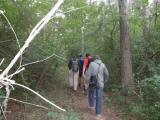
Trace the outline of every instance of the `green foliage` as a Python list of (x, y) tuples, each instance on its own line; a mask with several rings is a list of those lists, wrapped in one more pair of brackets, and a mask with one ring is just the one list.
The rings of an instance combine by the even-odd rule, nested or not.
[(78, 113), (70, 112), (72, 113), (68, 116), (69, 115), (62, 115), (61, 120), (80, 120), (77, 114)]
[(160, 99), (160, 86), (159, 88), (160, 84), (160, 76), (154, 75), (156, 76), (151, 77), (153, 78), (148, 78), (144, 81), (144, 85), (142, 91), (143, 91), (144, 101), (151, 105), (152, 105), (159, 101)]
[[(58, 18), (54, 18), (40, 33), (25, 52), (22, 63), (23, 64), (42, 59), (54, 53), (68, 59), (75, 55), (81, 53), (82, 42), (81, 41), (83, 36), (85, 42), (84, 46), (85, 52), (90, 52), (94, 55), (99, 54), (109, 70), (110, 76), (110, 81), (106, 84), (107, 90), (109, 90), (113, 93), (114, 101), (120, 105), (126, 103), (125, 89), (122, 90), (120, 78), (120, 72), (121, 74), (120, 66), (121, 60), (120, 62), (119, 29), (119, 12), (116, 5), (110, 5), (100, 4), (99, 6), (93, 5), (87, 5), (84, 0), (65, 0), (65, 2), (61, 8), (64, 11), (68, 11), (77, 8), (84, 7), (78, 10), (65, 13), (65, 19)], [(158, 120), (160, 115), (159, 111), (160, 105), (159, 101), (160, 97), (159, 80), (160, 82), (160, 39), (160, 20), (158, 15), (160, 10), (160, 7), (153, 6), (150, 11), (150, 15), (147, 19), (143, 12), (144, 7), (148, 4), (148, 0), (139, 0), (139, 4), (131, 9), (128, 20), (130, 29), (133, 63), (133, 69), (135, 82), (135, 86), (138, 96), (137, 100), (128, 106), (125, 106), (127, 113), (137, 117), (137, 119), (154, 120)], [(49, 0), (0, 0), (0, 9), (5, 11), (6, 16), (8, 17), (14, 28), (18, 36), (21, 45), (23, 45), (32, 29), (36, 24), (50, 9), (57, 0)], [(56, 90), (55, 85), (62, 88), (66, 85), (67, 67), (66, 68), (67, 62), (54, 57), (45, 62), (27, 66), (25, 72), (21, 75), (16, 76), (15, 79), (24, 84), (33, 88), (37, 87), (37, 81), (41, 78), (47, 85)], [(9, 26), (3, 17), (0, 14), (0, 58), (6, 57), (6, 61), (1, 68), (5, 68), (16, 53), (18, 49), (14, 36)], [(144, 30), (145, 19), (149, 21), (149, 30), (148, 41), (144, 39), (143, 29)], [(65, 115), (61, 116), (63, 120), (78, 120), (78, 116), (75, 112), (69, 116)], [(53, 112), (49, 112), (48, 117), (53, 118), (57, 115)], [(106, 102), (110, 107), (111, 100), (106, 97)], [(82, 35), (81, 29), (82, 25), (85, 28)], [(13, 70), (17, 69), (18, 63), (17, 64)], [(3, 94), (0, 90), (0, 95)], [(3, 42), (8, 40), (10, 42)], [(49, 87), (45, 87), (46, 90)]]
[(108, 108), (112, 107), (111, 106), (111, 99), (108, 97), (106, 97), (105, 100), (107, 107)]
[[(0, 89), (0, 96), (4, 96), (3, 97), (5, 96), (5, 94), (4, 90)], [(0, 104), (3, 102), (4, 98), (1, 98), (0, 99)]]
[(139, 93), (137, 102), (133, 103), (130, 104), (129, 107), (128, 111), (125, 111), (131, 115), (136, 116), (137, 119), (146, 120), (159, 120), (160, 118), (160, 101), (159, 103), (160, 97), (160, 87), (159, 89), (160, 81), (160, 76), (154, 75), (156, 76), (154, 76), (150, 78), (148, 78), (141, 82), (139, 88), (137, 89), (140, 89), (140, 93)]
[(57, 113), (53, 112), (48, 112), (48, 114), (47, 114), (49, 118), (52, 118), (53, 119), (57, 117)]

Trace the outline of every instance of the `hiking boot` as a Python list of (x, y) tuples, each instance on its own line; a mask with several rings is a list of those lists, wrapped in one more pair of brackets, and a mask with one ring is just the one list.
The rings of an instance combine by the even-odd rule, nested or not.
[(102, 117), (103, 116), (99, 114), (97, 115), (96, 116), (96, 120), (106, 120)]
[(95, 107), (89, 107), (90, 110), (93, 111), (95, 110)]

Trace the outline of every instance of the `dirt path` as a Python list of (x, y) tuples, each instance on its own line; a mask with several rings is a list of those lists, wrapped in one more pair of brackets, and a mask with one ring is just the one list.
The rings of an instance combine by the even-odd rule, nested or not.
[[(63, 115), (66, 115), (68, 119), (66, 120), (74, 120), (74, 119), (74, 118), (71, 119), (70, 116), (72, 113), (76, 113), (79, 119), (76, 119), (75, 120), (96, 120), (95, 111), (93, 111), (89, 110), (88, 105), (88, 99), (86, 95), (81, 91), (74, 92), (70, 89), (66, 88), (55, 91), (55, 90), (47, 94), (49, 99), (55, 101), (56, 101), (57, 104), (63, 107), (67, 110), (67, 113)], [(7, 114), (7, 120), (64, 120), (62, 117), (63, 113), (57, 113), (57, 117), (51, 118), (48, 115), (48, 113), (52, 111), (54, 112), (58, 109), (46, 111), (35, 107), (26, 105), (26, 107), (22, 104), (11, 102), (8, 108), (8, 111), (12, 111)], [(103, 114), (102, 112), (103, 119), (100, 120), (122, 120), (120, 113), (116, 112), (114, 106), (111, 107), (113, 108), (107, 108), (104, 100), (103, 107)], [(34, 97), (29, 100), (29, 101), (40, 104), (41, 100), (37, 97)]]
[[(95, 113), (95, 111), (91, 110), (89, 110), (88, 105), (88, 101), (87, 96), (82, 93), (83, 92), (78, 91), (77, 93), (73, 93), (72, 96), (72, 107), (78, 114), (79, 112), (80, 118), (80, 120), (96, 120)], [(119, 113), (116, 112), (111, 109), (106, 108), (106, 105), (104, 101), (103, 104), (103, 114), (102, 112), (103, 119), (101, 120), (122, 120), (119, 114)]]

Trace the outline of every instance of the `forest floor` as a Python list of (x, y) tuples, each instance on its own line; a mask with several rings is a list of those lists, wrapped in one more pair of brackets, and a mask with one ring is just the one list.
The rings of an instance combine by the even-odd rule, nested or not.
[[(29, 99), (27, 100), (33, 102), (31, 103), (42, 104), (51, 108), (50, 110), (45, 110), (31, 106), (13, 102), (9, 102), (8, 112), (7, 115), (7, 120), (96, 120), (95, 111), (91, 110), (89, 110), (88, 106), (88, 102), (87, 95), (84, 95), (84, 94), (81, 89), (76, 92), (73, 91), (69, 88), (65, 88), (60, 90), (55, 91), (54, 89), (48, 93), (47, 94), (48, 99), (55, 102), (57, 104), (61, 106), (67, 110), (67, 112), (65, 113), (58, 111), (54, 108), (52, 108), (45, 103), (43, 102), (37, 97), (31, 95)], [(103, 114), (102, 112), (103, 119), (100, 120), (122, 120), (121, 113), (116, 110), (116, 106), (113, 105), (111, 108), (107, 108), (105, 101), (104, 100), (103, 107)]]
[[(73, 94), (72, 97), (72, 102), (73, 100), (72, 106), (75, 111), (80, 114), (80, 120), (97, 120), (96, 116), (95, 115), (95, 109), (94, 111), (89, 109), (88, 106), (88, 96), (83, 94), (83, 92), (77, 92)], [(102, 119), (99, 120), (122, 120), (120, 113), (115, 111), (114, 107), (116, 106), (112, 106), (112, 108), (107, 108), (105, 101), (103, 101), (103, 108)], [(105, 97), (107, 97), (106, 95)]]

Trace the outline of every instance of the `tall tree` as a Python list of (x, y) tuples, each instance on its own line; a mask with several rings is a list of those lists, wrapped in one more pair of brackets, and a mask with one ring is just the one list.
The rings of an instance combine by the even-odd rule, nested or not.
[(133, 82), (134, 84), (133, 80), (132, 69), (131, 50), (131, 42), (129, 29), (128, 20), (128, 4), (129, 4), (128, 0), (119, 0), (119, 6), (120, 22), (120, 44), (121, 60), (121, 77), (122, 85), (123, 85), (129, 89), (133, 88)]
[(145, 0), (143, 4), (145, 5), (143, 5), (144, 15), (144, 24), (143, 33), (144, 39), (146, 42), (150, 42), (148, 41), (149, 37), (149, 20), (150, 8), (148, 0)]

